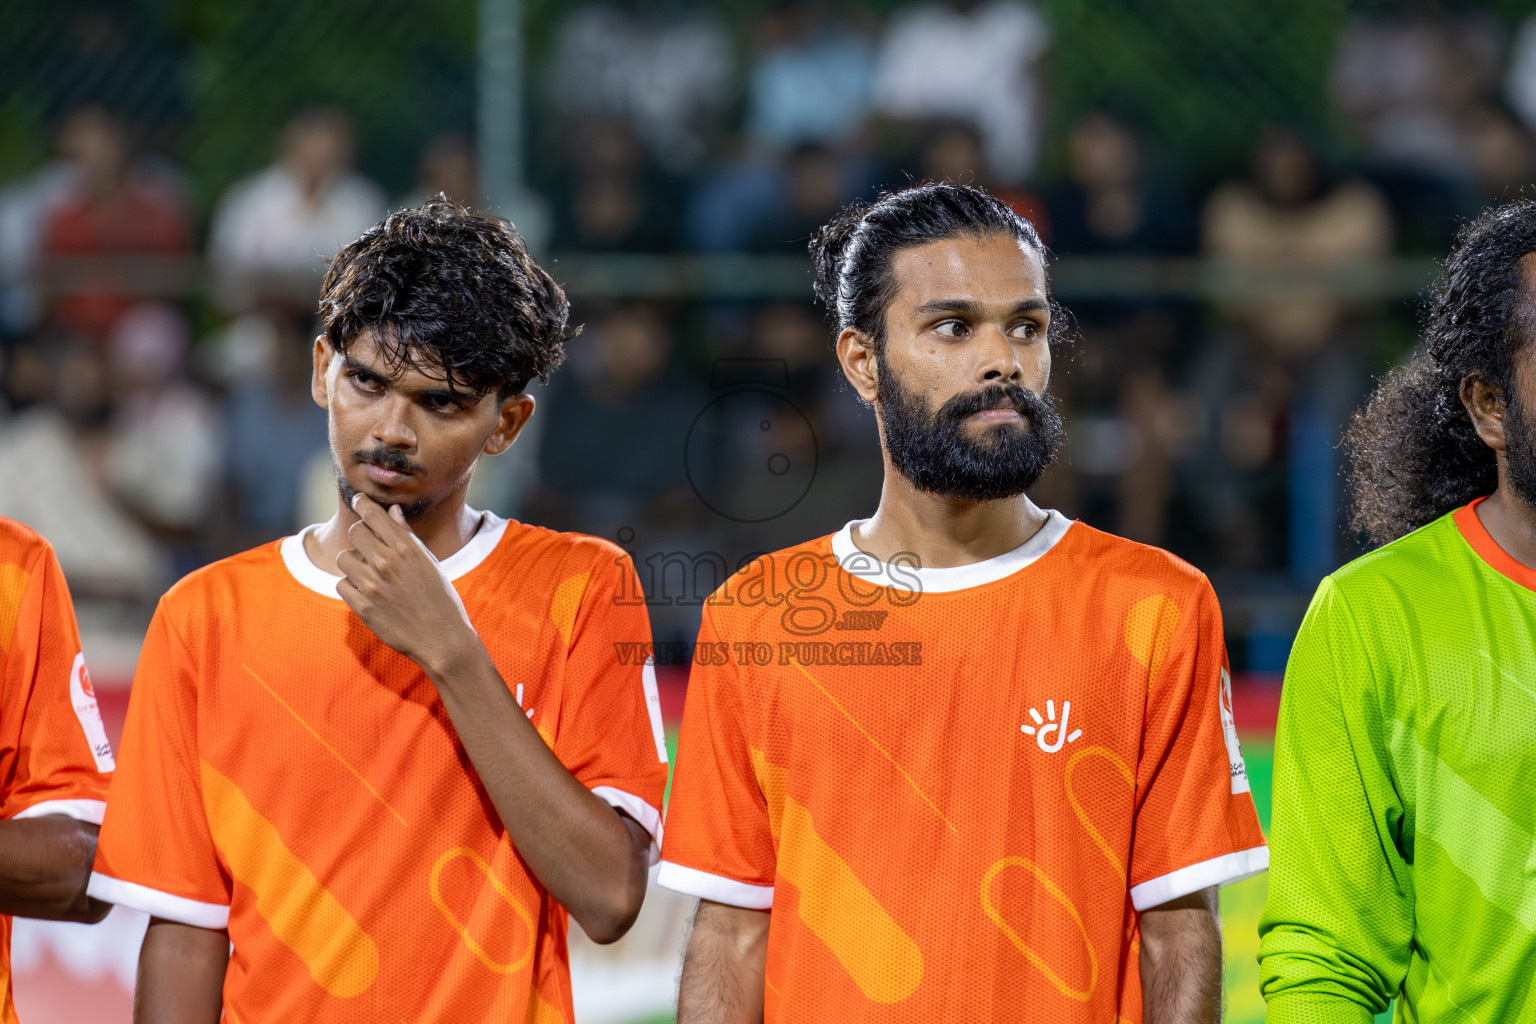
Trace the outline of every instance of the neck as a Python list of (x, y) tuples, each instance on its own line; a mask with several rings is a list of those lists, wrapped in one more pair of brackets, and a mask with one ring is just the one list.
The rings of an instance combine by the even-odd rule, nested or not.
[(946, 568), (971, 564), (1001, 555), (1025, 543), (1046, 524), (1049, 516), (1022, 493), (1012, 498), (983, 502), (959, 500), (918, 490), (887, 459), (880, 503), (875, 515), (853, 530), (853, 539), (857, 547), (886, 562), (899, 553), (914, 554), (923, 568)]
[[(409, 527), (439, 562), (461, 550), (477, 532), (481, 518), (466, 506), (466, 488), (454, 494), (425, 516), (407, 522)], [(361, 519), (347, 504), (338, 498), (337, 511), (326, 523), (305, 538), (305, 549), (311, 560), (323, 570), (339, 575), (335, 570), (336, 558), (351, 546), (347, 531)]]
[(1529, 568), (1536, 569), (1536, 510), (1515, 494), (1509, 486), (1501, 465), (1500, 480), (1496, 491), (1475, 510), (1481, 523), (1495, 543), (1517, 561)]

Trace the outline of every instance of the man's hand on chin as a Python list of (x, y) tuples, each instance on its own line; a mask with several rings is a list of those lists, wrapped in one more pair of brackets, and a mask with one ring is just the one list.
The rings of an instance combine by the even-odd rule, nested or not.
[(338, 556), (336, 564), (343, 577), (337, 586), (338, 594), (380, 640), (410, 658), (436, 679), (457, 652), (473, 649), (477, 637), (458, 594), (437, 560), (406, 523), (398, 504), (387, 511), (369, 496), (357, 494), (352, 507), (361, 519), (347, 530), (350, 547)]

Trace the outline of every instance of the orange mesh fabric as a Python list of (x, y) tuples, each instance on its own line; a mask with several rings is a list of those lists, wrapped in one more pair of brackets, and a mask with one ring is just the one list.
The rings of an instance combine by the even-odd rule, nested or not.
[[(470, 764), (433, 686), (416, 664), (384, 646), (340, 600), (300, 583), (291, 538), (215, 564), (180, 581), (162, 600), (144, 645), (124, 732), (122, 760), (95, 863), (103, 894), (188, 923), (219, 928), (224, 915), (234, 947), (223, 994), (229, 1019), (241, 1021), (572, 1021), (565, 913), (526, 870)], [(639, 663), (620, 664), (615, 644), (649, 642), (647, 619), (630, 564), (619, 549), (595, 539), (512, 523), (483, 560), (454, 579), (467, 611), (501, 673), (540, 733), (578, 780), (658, 833), (666, 765), (659, 759)]]
[(1137, 909), (1262, 870), (1268, 856), (1224, 706), (1225, 656), (1219, 609), (1205, 577), (1166, 553), (1053, 517), (1058, 533), (1007, 573), (978, 566), (925, 571), (945, 586), (917, 591), (868, 582), (869, 555), (838, 556), (831, 537), (767, 556), (734, 579), (707, 604), (685, 710), (663, 856), (661, 883), (711, 900), (772, 910), (764, 1001), (768, 1022), (1141, 1021)]
[[(38, 534), (13, 521), (0, 517), (0, 818), (56, 813), (99, 823), (113, 762), (81, 652), (80, 640), (69, 592), (52, 549)], [(0, 1022), (14, 1023), (9, 970), (10, 917), (0, 915)]]

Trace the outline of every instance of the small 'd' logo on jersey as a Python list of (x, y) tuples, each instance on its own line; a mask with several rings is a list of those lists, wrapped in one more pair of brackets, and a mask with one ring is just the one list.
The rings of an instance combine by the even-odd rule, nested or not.
[(1063, 701), (1061, 720), (1057, 723), (1055, 701), (1047, 699), (1046, 704), (1047, 714), (1043, 719), (1038, 710), (1032, 707), (1028, 711), (1036, 725), (1025, 724), (1021, 725), (1021, 732), (1027, 735), (1033, 735), (1039, 748), (1046, 753), (1053, 753), (1059, 751), (1065, 743), (1075, 741), (1081, 736), (1082, 730), (1076, 729), (1068, 732), (1071, 701)]

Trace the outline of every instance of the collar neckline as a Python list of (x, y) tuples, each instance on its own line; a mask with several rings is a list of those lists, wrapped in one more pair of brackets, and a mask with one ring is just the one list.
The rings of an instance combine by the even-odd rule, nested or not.
[[(324, 524), (312, 524), (280, 541), (280, 554), (286, 569), (297, 582), (317, 594), (338, 600), (337, 584), (341, 578), (322, 569), (311, 560), (305, 548), (305, 538)], [(497, 546), (505, 534), (509, 521), (490, 512), (474, 512), (479, 518), (478, 527), (467, 543), (456, 552), (439, 563), (450, 580), (455, 580), (477, 567)]]
[(1453, 512), (1453, 521), (1463, 538), (1480, 558), (1492, 568), (1512, 581), (1528, 589), (1536, 591), (1536, 571), (1520, 562), (1501, 547), (1488, 532), (1475, 511), (1478, 506), (1492, 496), (1487, 495), (1476, 499)]
[(918, 568), (910, 561), (883, 562), (858, 548), (852, 537), (852, 530), (866, 520), (849, 521), (831, 540), (832, 550), (841, 568), (867, 582), (896, 589), (929, 593), (960, 591), (1001, 580), (1030, 565), (1052, 549), (1067, 533), (1073, 522), (1056, 510), (1047, 510), (1047, 522), (1020, 546), (989, 559), (960, 566), (936, 568)]

